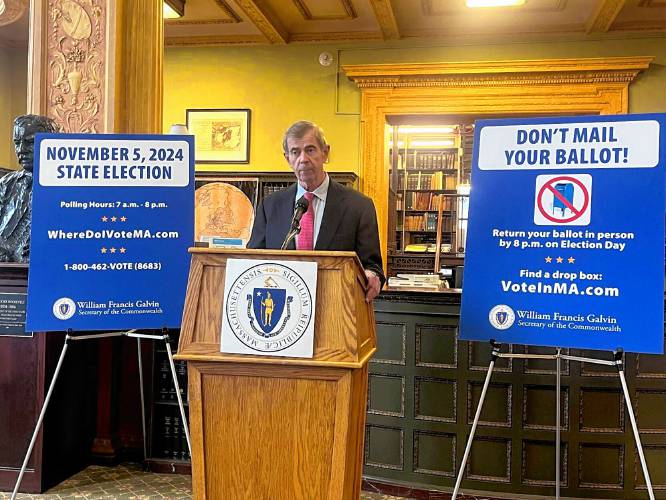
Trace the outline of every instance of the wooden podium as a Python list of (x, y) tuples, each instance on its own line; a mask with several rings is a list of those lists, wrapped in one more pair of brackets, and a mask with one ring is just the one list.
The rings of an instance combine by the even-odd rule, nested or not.
[[(177, 359), (188, 361), (190, 427), (192, 435), (193, 498), (214, 500), (221, 499), (351, 499), (360, 497), (369, 359), (377, 349), (373, 307), (365, 302), (366, 277), (354, 252), (201, 249), (193, 248), (192, 259)], [(315, 317), (314, 356), (308, 359), (283, 357), (225, 354), (220, 352), (226, 260), (235, 258), (280, 261), (315, 261), (318, 265)]]

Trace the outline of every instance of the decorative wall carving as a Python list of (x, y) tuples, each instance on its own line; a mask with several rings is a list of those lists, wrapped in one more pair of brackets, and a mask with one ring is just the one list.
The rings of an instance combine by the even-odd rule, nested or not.
[(0, 2), (0, 26), (3, 26), (11, 24), (20, 19), (24, 14), (28, 8), (29, 4), (29, 0), (4, 0), (4, 2)]
[(48, 0), (48, 24), (46, 73), (47, 115), (55, 119), (64, 132), (98, 133), (104, 131), (104, 95), (105, 81), (107, 1), (102, 0)]

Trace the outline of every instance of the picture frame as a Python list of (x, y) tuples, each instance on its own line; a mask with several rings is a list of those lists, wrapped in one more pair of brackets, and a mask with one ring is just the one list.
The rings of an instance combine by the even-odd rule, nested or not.
[(195, 136), (195, 163), (202, 164), (247, 164), (250, 160), (250, 141), (251, 109), (186, 109), (186, 125), (190, 133)]

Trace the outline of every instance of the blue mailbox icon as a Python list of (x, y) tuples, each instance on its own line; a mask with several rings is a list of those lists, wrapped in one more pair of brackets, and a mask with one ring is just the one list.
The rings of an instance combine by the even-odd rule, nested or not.
[(574, 187), (573, 183), (564, 182), (566, 183), (558, 183), (554, 186), (557, 192), (562, 198), (568, 202), (569, 206), (567, 206), (560, 197), (554, 196), (553, 200), (553, 204), (552, 211), (554, 215), (557, 208), (561, 211), (561, 216), (564, 216), (566, 210), (571, 206), (573, 206), (574, 194)]

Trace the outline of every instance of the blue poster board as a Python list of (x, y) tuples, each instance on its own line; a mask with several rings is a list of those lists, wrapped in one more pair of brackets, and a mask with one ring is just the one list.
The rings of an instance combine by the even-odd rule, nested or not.
[(190, 261), (188, 250), (194, 240), (194, 149), (192, 136), (41, 134), (36, 138), (26, 331), (95, 330), (116, 330), (173, 327), (180, 327)]
[(490, 340), (506, 343), (607, 350), (619, 348), (634, 352), (664, 353), (664, 129), (666, 114), (597, 116), (499, 120), (485, 120), (476, 122), (465, 270), (461, 312), (460, 337), (469, 340)]

